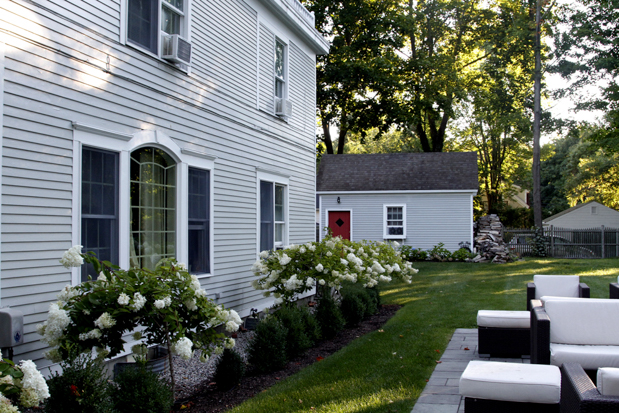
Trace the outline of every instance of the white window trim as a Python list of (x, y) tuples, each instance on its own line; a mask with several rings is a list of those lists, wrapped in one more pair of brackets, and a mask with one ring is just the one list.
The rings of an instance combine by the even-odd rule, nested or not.
[[(128, 3), (127, 5), (128, 0), (120, 0), (120, 19), (121, 23), (120, 27), (119, 38), (120, 43), (124, 45), (140, 51), (172, 66), (182, 70), (179, 66), (162, 58), (162, 46), (161, 37), (163, 32), (161, 30), (161, 14), (162, 2), (165, 0), (158, 0), (158, 12), (157, 31), (158, 35), (157, 42), (157, 47), (158, 53), (156, 54), (144, 48), (129, 41), (127, 37), (128, 15), (127, 11)], [(192, 0), (184, 0), (186, 11), (184, 11), (183, 23), (180, 36), (189, 42), (191, 42), (192, 24)], [(190, 73), (191, 66), (186, 72)]]
[(287, 175), (272, 171), (268, 171), (261, 168), (256, 168), (256, 209), (257, 213), (256, 218), (256, 256), (258, 257), (260, 250), (260, 220), (261, 216), (260, 195), (260, 182), (263, 181), (285, 186), (284, 199), (284, 207), (285, 221), (282, 247), (284, 248), (289, 245), (289, 230), (290, 226), (289, 203), (289, 196), (290, 192), (289, 183), (290, 179)]
[[(282, 99), (288, 99), (289, 83), (289, 44), (279, 37), (275, 35), (275, 41), (274, 58), (276, 58), (277, 43), (283, 44), (284, 48), (284, 59), (283, 94)], [(274, 63), (273, 70), (273, 94), (274, 98), (278, 98), (275, 93), (277, 79), (279, 79), (276, 74), (276, 66)]]
[[(388, 240), (395, 239), (406, 239), (407, 235), (406, 208), (406, 204), (383, 204), (383, 238)], [(403, 220), (402, 218), (403, 235), (393, 235), (388, 233), (387, 219), (388, 215), (387, 212), (389, 207), (402, 208)]]
[[(204, 153), (182, 149), (167, 135), (161, 131), (141, 131), (131, 135), (90, 126), (74, 122), (73, 163), (73, 192), (72, 207), (74, 212), (72, 218), (72, 245), (81, 244), (81, 203), (82, 147), (87, 146), (114, 152), (119, 154), (119, 214), (118, 219), (119, 267), (129, 269), (130, 215), (130, 153), (139, 148), (147, 146), (156, 147), (166, 151), (177, 163), (176, 226), (176, 259), (182, 263), (188, 263), (188, 170), (189, 166), (210, 171), (210, 213), (209, 242), (210, 274), (197, 274), (197, 278), (206, 278), (215, 275), (213, 223), (213, 180), (216, 158)], [(72, 285), (78, 285), (81, 279), (79, 268), (72, 268)]]

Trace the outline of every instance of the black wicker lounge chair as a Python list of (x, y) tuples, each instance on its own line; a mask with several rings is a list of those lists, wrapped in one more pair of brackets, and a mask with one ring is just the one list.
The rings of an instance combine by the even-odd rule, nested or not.
[(560, 409), (561, 413), (570, 413), (585, 412), (589, 413), (598, 412), (619, 412), (619, 396), (607, 396), (601, 395), (597, 388), (582, 367), (576, 363), (564, 363), (561, 367), (561, 392)]
[[(531, 300), (540, 298), (545, 295), (550, 296), (563, 296), (567, 297), (571, 296), (573, 297), (590, 298), (590, 288), (584, 283), (578, 283), (576, 295), (576, 291), (572, 294), (567, 294), (563, 292), (556, 292), (551, 289), (546, 288), (544, 291), (538, 291), (535, 282), (535, 278), (544, 277), (548, 280), (556, 277), (557, 281), (561, 279), (566, 280), (566, 277), (572, 278), (578, 276), (552, 276), (534, 275), (534, 282), (527, 283), (527, 310), (531, 311)], [(618, 287), (618, 297), (619, 299), (619, 285)]]

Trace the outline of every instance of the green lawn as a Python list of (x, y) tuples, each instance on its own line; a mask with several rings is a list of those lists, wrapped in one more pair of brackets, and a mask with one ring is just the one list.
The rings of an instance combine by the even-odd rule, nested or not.
[(377, 412), (410, 412), (455, 329), (476, 327), (476, 314), (479, 309), (526, 310), (526, 283), (532, 280), (534, 274), (554, 274), (577, 275), (591, 287), (591, 297), (608, 297), (608, 283), (617, 281), (619, 274), (619, 259), (596, 260), (529, 259), (509, 264), (415, 263), (419, 271), (412, 284), (392, 284), (382, 288), (383, 303), (405, 306), (384, 326), (384, 332), (376, 331), (358, 339), (342, 350), (276, 385), (231, 411), (236, 413), (342, 412), (372, 413)]

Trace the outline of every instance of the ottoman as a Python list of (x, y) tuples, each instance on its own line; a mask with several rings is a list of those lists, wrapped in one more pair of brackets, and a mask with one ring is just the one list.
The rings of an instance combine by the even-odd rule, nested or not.
[(479, 310), (477, 315), (478, 333), (478, 354), (489, 354), (493, 356), (498, 356), (519, 357), (523, 355), (530, 355), (530, 318), (531, 316), (529, 311), (509, 311)]
[(461, 376), (459, 384), (460, 394), (465, 397), (465, 413), (486, 412), (525, 412), (529, 413), (546, 412), (559, 412), (559, 405), (561, 390), (561, 374), (558, 366), (480, 361), (471, 361)]

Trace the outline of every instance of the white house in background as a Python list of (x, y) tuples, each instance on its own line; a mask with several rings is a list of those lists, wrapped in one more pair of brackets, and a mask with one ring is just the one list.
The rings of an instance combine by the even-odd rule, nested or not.
[(15, 348), (15, 359), (30, 358), (45, 367), (44, 346), (34, 327), (46, 319), (49, 304), (66, 284), (78, 284), (87, 276), (85, 269), (69, 272), (58, 262), (64, 251), (77, 243), (124, 268), (134, 265), (152, 267), (161, 257), (175, 257), (186, 264), (216, 301), (247, 316), (249, 309), (272, 304), (251, 288), (251, 267), (259, 251), (315, 239), (315, 55), (328, 53), (328, 43), (314, 28), (314, 17), (296, 0), (51, 0), (47, 1), (5, 0), (0, 2), (0, 129), (2, 133), (1, 231), (1, 304), (22, 311), (25, 316), (25, 344)]
[(542, 221), (545, 227), (552, 225), (557, 228), (582, 229), (599, 228), (603, 226), (607, 228), (619, 229), (619, 212), (596, 201), (591, 201), (586, 203), (580, 204), (549, 217)]
[(320, 197), (320, 237), (326, 236), (324, 228), (328, 226), (334, 234), (356, 241), (365, 239), (377, 241), (392, 240), (421, 249), (428, 249), (442, 242), (448, 250), (457, 250), (461, 241), (473, 246), (473, 197), (477, 194), (478, 184), (477, 154), (473, 152), (453, 153), (418, 153), (323, 155), (317, 175), (317, 193)]

